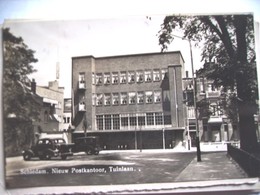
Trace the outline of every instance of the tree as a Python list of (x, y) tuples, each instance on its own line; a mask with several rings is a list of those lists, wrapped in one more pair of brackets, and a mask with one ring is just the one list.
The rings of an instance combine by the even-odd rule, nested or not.
[(30, 120), (36, 116), (37, 116), (37, 111), (33, 106), (34, 100), (33, 102), (31, 98), (35, 99), (30, 90), (30, 83), (28, 75), (36, 71), (30, 63), (35, 63), (38, 61), (34, 57), (34, 51), (28, 48), (21, 37), (18, 38), (11, 34), (9, 29), (5, 28), (3, 31), (4, 61), (3, 76), (3, 80), (4, 116), (9, 116), (7, 115), (14, 114), (18, 118), (22, 118), (25, 120)]
[[(28, 140), (28, 135), (32, 133), (27, 131), (32, 128), (32, 121), (38, 119), (40, 108), (40, 104), (39, 99), (36, 95), (31, 92), (30, 87), (30, 81), (28, 75), (36, 71), (30, 63), (37, 63), (37, 59), (34, 56), (34, 51), (28, 48), (21, 37), (16, 37), (11, 33), (9, 28), (4, 28), (2, 32), (3, 32), (3, 65), (4, 63), (3, 72), (3, 107), (4, 125), (4, 129), (6, 145), (12, 144), (12, 140), (9, 138), (16, 139), (17, 137), (16, 143), (20, 143), (22, 144), (20, 140)], [(25, 124), (30, 125), (30, 127), (25, 125)]]
[(211, 15), (207, 16), (203, 15), (193, 16), (166, 16), (159, 32), (158, 36), (162, 51), (167, 50), (168, 46), (172, 41), (174, 37), (172, 33), (174, 30), (179, 29), (183, 30), (183, 37), (196, 43), (196, 45), (202, 46), (202, 60), (206, 62), (203, 67), (198, 72), (198, 74), (214, 81), (214, 85), (224, 87), (225, 91), (229, 91), (236, 92), (236, 97), (239, 120), (239, 125), (241, 140), (241, 148), (247, 151), (254, 151), (257, 147), (256, 131), (254, 121), (254, 116), (257, 112), (258, 89), (257, 82), (256, 65), (255, 58), (253, 20), (252, 15), (242, 14), (238, 15)]

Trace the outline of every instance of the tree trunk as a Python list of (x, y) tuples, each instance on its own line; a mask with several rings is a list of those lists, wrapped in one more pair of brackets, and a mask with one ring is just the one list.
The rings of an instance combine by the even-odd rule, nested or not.
[(256, 114), (257, 108), (254, 97), (252, 93), (252, 87), (250, 81), (251, 80), (250, 75), (245, 71), (250, 67), (247, 67), (247, 50), (246, 33), (247, 19), (247, 15), (240, 15), (235, 17), (235, 22), (237, 41), (237, 56), (236, 54), (237, 69), (238, 71), (236, 75), (237, 86), (238, 104), (238, 108), (239, 122), (241, 149), (251, 152), (257, 148), (257, 143), (256, 130), (254, 120), (254, 114)]

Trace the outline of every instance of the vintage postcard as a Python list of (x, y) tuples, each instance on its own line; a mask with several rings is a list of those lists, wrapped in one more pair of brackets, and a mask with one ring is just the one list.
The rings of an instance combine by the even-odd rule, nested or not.
[(73, 187), (81, 187), (85, 193), (100, 192), (106, 193), (183, 192), (206, 191), (235, 191), (240, 187), (247, 191), (257, 190), (260, 164), (258, 92), (255, 43), (254, 18), (252, 14), (242, 13), (240, 14), (212, 15), (151, 15), (102, 19), (49, 21), (19, 20), (6, 20), (2, 28), (3, 38), (3, 129), (5, 160), (5, 185), (8, 190), (45, 187), (71, 187), (64, 192), (70, 193)]

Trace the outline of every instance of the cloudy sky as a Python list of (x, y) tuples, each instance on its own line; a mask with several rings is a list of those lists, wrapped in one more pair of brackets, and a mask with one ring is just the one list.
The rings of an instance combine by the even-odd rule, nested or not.
[[(79, 0), (75, 0), (73, 4), (59, 4), (62, 2), (57, 0), (50, 1), (32, 0), (19, 1), (13, 0), (6, 1), (2, 0), (0, 3), (3, 11), (0, 15), (5, 27), (10, 27), (10, 30), (14, 35), (22, 37), (27, 45), (36, 52), (35, 57), (39, 60), (34, 66), (39, 71), (29, 77), (36, 79), (38, 85), (48, 85), (48, 81), (56, 80), (56, 64), (59, 63), (60, 69), (60, 76), (59, 81), (61, 86), (65, 87), (65, 97), (70, 97), (71, 89), (71, 58), (77, 56), (92, 55), (96, 57), (118, 55), (143, 53), (160, 52), (160, 48), (157, 35), (164, 18), (168, 13), (176, 13), (176, 7), (182, 8), (182, 13), (205, 13), (205, 8), (200, 11), (201, 7), (198, 0), (196, 6), (186, 6), (188, 1), (161, 1), (167, 4), (158, 4), (159, 1), (138, 1), (138, 3), (126, 1), (123, 5), (121, 1), (117, 1), (114, 5), (105, 1), (94, 1), (97, 3), (91, 4), (86, 0), (83, 6), (76, 6)], [(180, 39), (175, 39), (169, 48), (169, 51), (173, 51), (180, 50), (185, 60), (185, 69), (190, 71), (191, 67), (191, 62), (188, 42)], [(236, 0), (237, 11), (243, 7), (248, 6), (246, 11), (253, 11), (258, 4), (254, 1), (250, 4), (244, 2), (246, 1)], [(201, 67), (199, 48), (193, 47), (194, 65), (196, 69)], [(159, 5), (163, 5), (164, 9), (158, 9)], [(222, 7), (222, 12), (230, 13)], [(203, 1), (204, 8), (209, 6)], [(47, 7), (46, 2), (53, 6)], [(147, 20), (146, 15), (152, 18)], [(216, 8), (214, 12), (220, 13)], [(84, 13), (88, 16), (83, 18)], [(175, 33), (180, 35), (180, 31)], [(19, 11), (22, 16), (19, 17)], [(212, 6), (206, 10), (210, 10)], [(172, 8), (173, 12), (169, 12)]]

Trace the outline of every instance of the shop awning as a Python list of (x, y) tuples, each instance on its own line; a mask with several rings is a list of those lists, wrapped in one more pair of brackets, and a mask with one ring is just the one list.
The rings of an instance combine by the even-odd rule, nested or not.
[(44, 97), (43, 100), (44, 103), (48, 103), (58, 105), (58, 101), (56, 100), (54, 100), (47, 98)]

